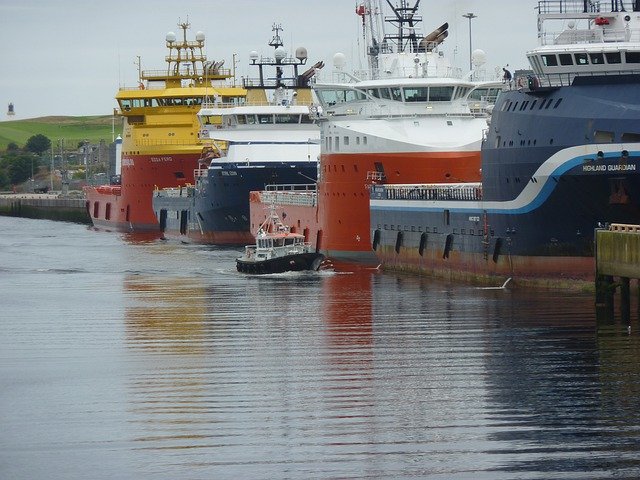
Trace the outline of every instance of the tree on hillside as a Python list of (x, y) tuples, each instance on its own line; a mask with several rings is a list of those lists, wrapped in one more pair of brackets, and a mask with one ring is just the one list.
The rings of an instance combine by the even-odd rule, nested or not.
[(51, 147), (51, 142), (49, 138), (42, 134), (38, 134), (30, 137), (27, 141), (25, 147), (27, 151), (40, 155)]
[(7, 172), (11, 184), (16, 185), (28, 180), (32, 175), (33, 170), (38, 168), (40, 162), (33, 155), (27, 154), (22, 154), (11, 157), (9, 161)]
[(20, 147), (14, 142), (10, 142), (7, 146), (7, 153), (15, 153), (19, 151), (20, 149)]

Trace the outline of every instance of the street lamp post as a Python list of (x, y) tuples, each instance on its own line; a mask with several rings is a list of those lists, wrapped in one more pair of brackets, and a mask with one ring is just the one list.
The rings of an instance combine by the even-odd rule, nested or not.
[(472, 35), (471, 20), (478, 17), (473, 13), (469, 12), (469, 13), (463, 15), (463, 17), (468, 19), (469, 21), (469, 61), (470, 67), (469, 65), (470, 72), (473, 68), (472, 61)]

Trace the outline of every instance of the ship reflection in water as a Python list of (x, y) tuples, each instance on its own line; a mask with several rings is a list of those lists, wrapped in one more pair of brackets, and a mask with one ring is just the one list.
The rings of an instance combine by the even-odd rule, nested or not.
[(640, 326), (634, 317), (630, 331), (617, 320), (596, 322), (593, 295), (478, 288), (337, 265), (335, 271), (301, 272), (252, 277), (235, 272), (236, 250), (127, 238), (77, 225), (0, 217), (0, 303), (4, 307), (0, 324), (0, 478), (150, 478), (445, 478), (449, 479), (632, 478), (640, 477)]

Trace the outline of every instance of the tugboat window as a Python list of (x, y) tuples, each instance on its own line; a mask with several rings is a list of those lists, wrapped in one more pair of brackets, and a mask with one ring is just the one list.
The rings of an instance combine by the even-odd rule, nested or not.
[(629, 63), (640, 63), (640, 52), (626, 52), (626, 62)]
[(620, 64), (621, 62), (621, 53), (619, 52), (607, 52), (609, 53), (605, 53), (605, 57), (608, 64)]
[(579, 65), (588, 65), (589, 63), (586, 53), (576, 53), (575, 55), (574, 53), (576, 64)]
[(559, 64), (555, 55), (548, 54), (546, 55), (542, 55), (542, 60), (545, 66), (556, 66)]
[(559, 56), (560, 64), (564, 66), (573, 65), (573, 60), (571, 54), (559, 54)]
[(589, 55), (591, 63), (595, 65), (596, 64), (604, 64), (604, 55), (601, 53), (590, 53)]

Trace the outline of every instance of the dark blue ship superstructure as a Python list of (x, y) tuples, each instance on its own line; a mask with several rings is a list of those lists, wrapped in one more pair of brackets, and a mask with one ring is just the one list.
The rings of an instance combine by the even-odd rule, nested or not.
[[(311, 117), (310, 106), (313, 102), (310, 78), (324, 65), (320, 61), (300, 75), (297, 68), (306, 63), (307, 54), (304, 48), (296, 49), (296, 58), (288, 58), (279, 35), (281, 26), (274, 25), (275, 36), (269, 44), (274, 48), (274, 57), (259, 57), (256, 52), (251, 52), (251, 64), (259, 68), (259, 79), (245, 78), (242, 85), (247, 89), (246, 104), (225, 105), (215, 100), (204, 104), (198, 115), (202, 128), (199, 137), (210, 144), (203, 149), (202, 168), (195, 172), (196, 184), (190, 189), (166, 189), (156, 192), (153, 199), (154, 210), (165, 236), (203, 243), (243, 245), (255, 241), (250, 226), (249, 196), (251, 191), (263, 190), (269, 184), (296, 185), (315, 183), (317, 176), (317, 168), (320, 151), (320, 130)], [(275, 67), (275, 78), (266, 77), (265, 67)], [(285, 77), (284, 67), (291, 67), (294, 75)]]
[[(482, 148), (482, 183), (446, 185), (372, 185), (370, 206), (373, 247), (384, 266), (468, 279), (496, 276), (547, 281), (563, 279), (594, 279), (594, 229), (611, 223), (640, 224), (640, 59), (639, 2), (615, 2), (611, 12), (602, 12), (594, 2), (549, 1), (540, 3), (539, 22), (542, 45), (527, 54), (533, 69), (532, 74), (517, 76), (511, 88), (499, 95)], [(565, 30), (550, 36), (543, 28), (550, 20), (565, 20)]]

